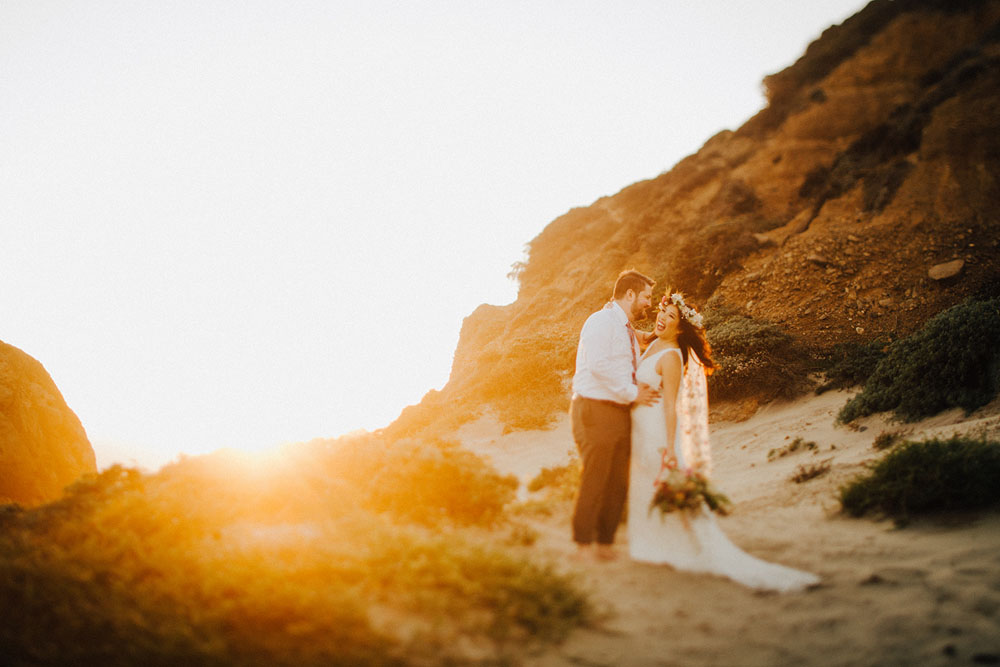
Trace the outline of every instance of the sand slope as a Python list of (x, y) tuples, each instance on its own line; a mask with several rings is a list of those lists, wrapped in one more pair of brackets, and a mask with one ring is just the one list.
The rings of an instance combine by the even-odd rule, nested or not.
[[(564, 644), (525, 658), (528, 665), (855, 665), (1000, 664), (1000, 514), (993, 512), (932, 517), (897, 530), (889, 521), (849, 519), (837, 513), (836, 489), (881, 455), (870, 446), (883, 430), (908, 430), (910, 439), (974, 432), (1000, 439), (1000, 403), (996, 402), (967, 417), (957, 410), (914, 425), (893, 424), (884, 416), (871, 417), (850, 428), (834, 425), (834, 416), (850, 395), (842, 391), (765, 407), (746, 422), (714, 424), (712, 428), (717, 484), (735, 500), (735, 512), (720, 523), (735, 543), (756, 556), (820, 574), (822, 585), (806, 592), (785, 595), (757, 593), (724, 579), (630, 562), (624, 557), (611, 564), (573, 564), (568, 558), (574, 548), (569, 537), (569, 505), (559, 507), (554, 516), (532, 520), (541, 537), (530, 551), (565, 570), (576, 572), (600, 612), (593, 627), (574, 632)], [(550, 431), (501, 435), (499, 424), (487, 416), (455, 434), (467, 447), (490, 457), (498, 468), (527, 481), (542, 468), (566, 461), (574, 445), (565, 419)], [(829, 473), (798, 485), (788, 480), (798, 466), (828, 459), (832, 466)], [(786, 445), (798, 435), (818, 447), (768, 462), (768, 451)], [(619, 531), (618, 545), (625, 556), (625, 530)]]

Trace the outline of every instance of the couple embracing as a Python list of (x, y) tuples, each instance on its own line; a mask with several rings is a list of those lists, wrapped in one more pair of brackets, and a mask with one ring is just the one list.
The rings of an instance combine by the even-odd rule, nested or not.
[(643, 562), (670, 565), (680, 570), (721, 575), (753, 588), (784, 591), (802, 589), (819, 581), (814, 575), (757, 559), (733, 545), (704, 506), (692, 512), (663, 514), (649, 510), (657, 481), (665, 466), (696, 469), (706, 476), (711, 474), (706, 376), (716, 368), (704, 332), (701, 315), (678, 294), (665, 295), (659, 305), (653, 332), (635, 331), (634, 323), (644, 318), (652, 303), (653, 280), (631, 269), (618, 275), (610, 303), (587, 319), (580, 334), (571, 407), (572, 432), (582, 459), (582, 476), (572, 519), (573, 537), (581, 559), (611, 560), (617, 557), (612, 544), (627, 502), (629, 558)]

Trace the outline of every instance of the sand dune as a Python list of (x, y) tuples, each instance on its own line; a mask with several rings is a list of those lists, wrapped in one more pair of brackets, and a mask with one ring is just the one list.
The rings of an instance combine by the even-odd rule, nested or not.
[[(919, 520), (900, 530), (888, 521), (840, 516), (835, 490), (880, 455), (871, 444), (883, 430), (905, 431), (912, 440), (961, 433), (982, 433), (1000, 439), (1000, 401), (967, 416), (955, 410), (912, 425), (895, 424), (883, 415), (860, 420), (853, 428), (834, 425), (834, 416), (850, 395), (841, 391), (765, 407), (748, 421), (712, 425), (716, 483), (735, 500), (735, 512), (720, 522), (733, 541), (754, 555), (819, 574), (823, 584), (806, 592), (780, 595), (758, 593), (719, 577), (687, 574), (663, 567), (632, 563), (624, 557), (613, 563), (578, 565), (570, 562), (569, 506), (560, 507), (554, 516), (533, 521), (541, 537), (531, 550), (565, 570), (577, 572), (601, 613), (593, 627), (574, 632), (564, 644), (526, 658), (529, 665), (875, 665), (1000, 664), (1000, 515), (994, 512), (940, 516)], [(456, 433), (465, 446), (489, 457), (499, 469), (529, 481), (542, 467), (566, 462), (573, 445), (565, 418), (549, 431), (502, 434), (499, 423), (486, 416)], [(830, 460), (829, 473), (801, 484), (789, 481), (797, 466)], [(768, 451), (788, 445), (796, 436), (817, 446), (768, 462)], [(618, 546), (625, 555), (625, 530), (619, 531)]]

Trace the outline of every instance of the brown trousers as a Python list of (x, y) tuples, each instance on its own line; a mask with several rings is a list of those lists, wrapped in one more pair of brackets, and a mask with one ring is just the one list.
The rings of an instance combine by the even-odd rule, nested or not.
[(598, 543), (608, 545), (612, 544), (621, 518), (628, 491), (629, 461), (631, 445), (631, 419), (629, 406), (575, 396), (571, 405), (571, 419), (573, 436), (582, 460), (582, 478), (575, 505), (572, 522), (574, 541), (580, 544)]

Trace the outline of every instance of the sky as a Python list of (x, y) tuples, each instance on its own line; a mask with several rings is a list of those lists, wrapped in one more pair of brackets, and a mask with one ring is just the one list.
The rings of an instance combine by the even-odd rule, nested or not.
[(0, 338), (41, 361), (86, 429), (101, 469), (117, 462), (153, 470), (176, 458), (226, 447), (249, 451), (387, 426), (405, 407), (446, 383), (463, 318), (482, 303), (505, 304), (516, 299), (517, 285), (506, 276), (532, 239), (557, 216), (668, 170), (721, 129), (735, 129), (765, 105), (760, 80), (793, 63), (822, 31), (864, 7), (858, 0), (734, 0), (613, 2), (428, 0), (422, 2), (207, 0), (149, 2), (0, 0)]

